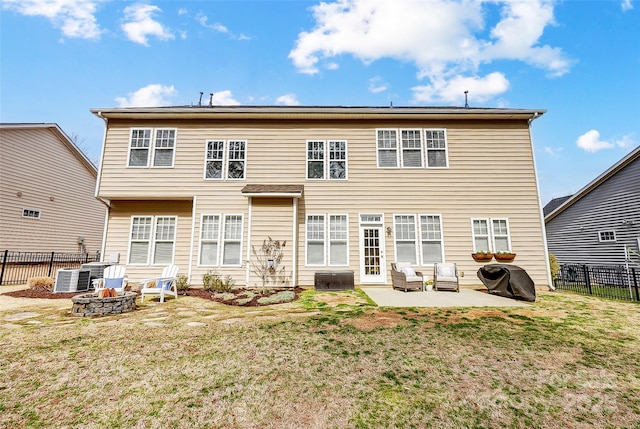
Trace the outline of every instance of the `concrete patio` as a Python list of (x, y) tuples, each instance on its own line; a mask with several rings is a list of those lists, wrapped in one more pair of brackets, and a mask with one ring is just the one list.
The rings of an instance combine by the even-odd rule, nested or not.
[(378, 306), (385, 307), (519, 307), (531, 305), (531, 303), (516, 300), (489, 294), (485, 291), (469, 289), (461, 289), (459, 293), (448, 291), (414, 291), (406, 292), (389, 288), (361, 288)]

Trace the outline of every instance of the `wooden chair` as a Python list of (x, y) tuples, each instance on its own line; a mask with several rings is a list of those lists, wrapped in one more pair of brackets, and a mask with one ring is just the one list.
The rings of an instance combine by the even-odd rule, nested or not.
[[(141, 299), (143, 303), (145, 295), (160, 295), (160, 302), (163, 303), (166, 294), (173, 295), (176, 299), (178, 298), (177, 291), (177, 275), (180, 268), (176, 265), (169, 265), (163, 269), (161, 276), (158, 278), (151, 278), (142, 280)], [(150, 286), (153, 281), (154, 285)]]
[(422, 272), (416, 272), (411, 266), (411, 262), (397, 262), (391, 264), (391, 273), (393, 288), (396, 289), (401, 289), (406, 292), (409, 290), (417, 290), (424, 291), (424, 280)]
[(441, 290), (450, 290), (459, 292), (459, 280), (456, 263), (436, 263), (434, 266), (434, 288), (436, 291)]

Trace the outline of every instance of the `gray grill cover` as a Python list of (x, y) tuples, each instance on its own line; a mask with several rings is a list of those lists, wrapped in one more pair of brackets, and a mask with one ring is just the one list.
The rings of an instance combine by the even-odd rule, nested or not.
[(535, 284), (525, 270), (517, 266), (502, 264), (490, 264), (479, 269), (477, 273), (478, 277), (488, 289), (490, 293), (505, 297), (532, 302), (536, 300)]

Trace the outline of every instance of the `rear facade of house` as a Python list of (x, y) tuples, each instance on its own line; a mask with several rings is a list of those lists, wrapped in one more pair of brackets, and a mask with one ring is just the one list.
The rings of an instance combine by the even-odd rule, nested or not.
[(92, 108), (107, 124), (96, 196), (109, 205), (104, 244), (104, 257), (119, 254), (131, 281), (159, 274), (163, 266), (175, 262), (194, 285), (202, 284), (202, 275), (214, 269), (220, 276), (231, 276), (238, 286), (263, 286), (259, 266), (264, 263), (263, 244), (270, 239), (284, 245), (276, 269), (285, 275), (276, 279), (280, 286), (312, 286), (317, 272), (353, 272), (356, 286), (390, 286), (390, 263), (409, 260), (416, 269), (431, 277), (435, 261), (457, 262), (463, 288), (480, 285), (476, 272), (482, 266), (470, 257), (473, 251), (512, 251), (518, 254), (514, 263), (526, 270), (539, 288), (550, 285), (530, 131), (531, 121), (544, 112), (537, 110), (446, 108), (302, 107), (242, 107)]

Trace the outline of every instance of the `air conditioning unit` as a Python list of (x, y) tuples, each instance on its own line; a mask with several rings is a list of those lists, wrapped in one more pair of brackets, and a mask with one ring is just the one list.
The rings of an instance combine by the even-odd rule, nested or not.
[(110, 262), (93, 262), (89, 263), (81, 264), (81, 269), (89, 269), (91, 278), (103, 278), (103, 273), (105, 268), (109, 266), (114, 265)]
[(89, 290), (91, 271), (90, 269), (74, 269), (65, 268), (57, 270), (56, 279), (54, 287), (54, 293), (70, 292), (85, 291)]

